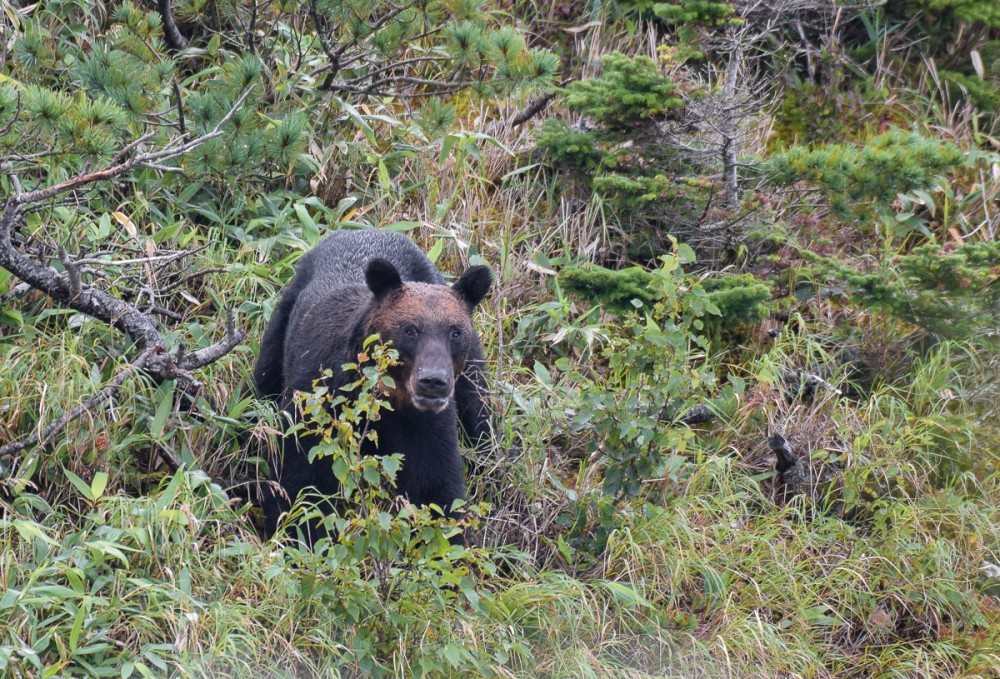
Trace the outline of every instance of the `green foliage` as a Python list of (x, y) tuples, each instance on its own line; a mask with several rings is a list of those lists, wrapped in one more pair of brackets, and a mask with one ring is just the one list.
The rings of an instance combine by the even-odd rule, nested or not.
[(706, 185), (680, 177), (690, 171), (677, 153), (664, 145), (660, 126), (683, 110), (683, 102), (672, 79), (659, 73), (654, 61), (645, 56), (626, 57), (618, 52), (602, 58), (601, 77), (573, 82), (562, 91), (565, 107), (584, 115), (598, 125), (592, 129), (572, 129), (560, 121), (547, 121), (536, 135), (537, 144), (546, 154), (546, 164), (559, 171), (582, 173), (589, 179), (589, 187), (614, 214), (625, 229), (639, 237), (641, 247), (650, 242), (655, 255), (670, 247), (664, 235), (675, 232), (668, 224), (685, 224), (691, 221), (697, 205), (707, 194)]
[[(317, 498), (318, 505), (298, 505), (290, 513), (305, 531), (323, 524), (330, 537), (319, 538), (312, 549), (289, 550), (288, 574), (299, 582), (303, 606), (317, 609), (339, 622), (342, 654), (332, 665), (372, 676), (392, 676), (401, 663), (420, 675), (449, 673), (489, 675), (491, 659), (478, 653), (471, 641), (455, 634), (457, 628), (488, 608), (491, 596), (480, 588), (478, 578), (494, 574), (494, 566), (487, 551), (450, 546), (448, 539), (463, 528), (450, 521), (444, 526), (436, 513), (451, 508), (417, 507), (405, 502), (394, 506), (392, 485), (402, 461), (399, 455), (371, 456), (360, 453), (365, 440), (376, 441), (376, 434), (363, 425), (378, 419), (380, 411), (389, 405), (380, 395), (396, 386), (385, 373), (399, 354), (369, 337), (358, 363), (344, 366), (345, 370), (356, 371), (357, 379), (335, 394), (320, 385), (302, 401), (303, 422), (298, 426), (323, 438), (309, 453), (311, 462), (329, 463), (340, 487), (333, 498)], [(323, 507), (333, 506), (337, 511), (324, 517)], [(422, 643), (405, 644), (406, 640), (422, 639)]]
[(996, 80), (984, 80), (975, 75), (968, 75), (954, 71), (942, 70), (938, 72), (942, 79), (960, 92), (966, 93), (970, 101), (981, 110), (988, 113), (1000, 110), (1000, 87)]
[[(719, 314), (697, 279), (684, 274), (681, 264), (694, 258), (688, 246), (680, 246), (675, 254), (661, 256), (661, 267), (648, 274), (647, 295), (652, 297), (652, 303), (640, 308), (643, 313), (630, 314), (608, 329), (608, 341), (599, 354), (607, 363), (608, 374), (598, 384), (578, 374), (580, 393), (571, 426), (574, 430), (592, 432), (592, 443), (604, 466), (603, 485), (605, 492), (618, 498), (633, 497), (643, 494), (644, 485), (654, 480), (666, 478), (676, 481), (689, 463), (685, 455), (692, 441), (690, 430), (664, 425), (702, 400), (715, 384), (712, 371), (700, 365), (701, 354), (709, 345), (703, 337), (705, 317)], [(632, 269), (617, 277), (598, 274), (600, 278), (635, 287), (637, 273)], [(617, 285), (609, 297), (621, 299), (621, 285)], [(558, 367), (573, 374), (570, 364), (564, 361)]]
[(609, 153), (600, 148), (596, 135), (586, 131), (573, 129), (560, 120), (548, 119), (541, 127), (536, 136), (538, 146), (545, 151), (547, 164), (562, 171), (581, 171), (591, 173), (601, 167), (609, 157)]
[[(70, 507), (53, 507), (36, 494), (18, 494), (4, 509), (0, 532), (5, 556), (0, 567), (6, 591), (0, 602), (5, 623), (0, 634), (0, 671), (9, 676), (30, 676), (54, 669), (66, 676), (151, 676), (172, 672), (191, 659), (186, 642), (200, 615), (212, 615), (212, 601), (226, 596), (227, 582), (240, 579), (240, 568), (254, 561), (251, 546), (224, 528), (234, 520), (224, 493), (201, 472), (178, 471), (152, 498), (134, 499), (103, 495), (95, 489), (104, 472), (95, 473), (92, 486), (78, 479), (77, 487), (94, 488), (87, 512), (69, 522)], [(202, 570), (203, 563), (226, 555), (214, 577)], [(173, 626), (179, 635), (168, 640), (158, 624)], [(129, 642), (123, 645), (117, 636), (124, 629), (129, 629)], [(60, 535), (52, 529), (61, 522), (67, 531)], [(227, 642), (239, 647), (239, 637)]]
[[(15, 48), (35, 55), (18, 65), (17, 78), (0, 84), (0, 119), (19, 112), (0, 139), (0, 149), (13, 150), (32, 160), (19, 159), (16, 166), (23, 183), (41, 182), (84, 167), (84, 163), (106, 163), (134, 138), (148, 133), (148, 143), (163, 146), (175, 135), (175, 128), (185, 124), (194, 135), (208, 134), (249, 90), (261, 90), (262, 66), (256, 57), (220, 56), (220, 63), (186, 79), (184, 87), (173, 88), (181, 76), (173, 59), (166, 53), (159, 16), (127, 3), (117, 7), (111, 18), (113, 30), (95, 37), (86, 50), (75, 42), (72, 27), (50, 21), (56, 8), (41, 9), (24, 19), (25, 32), (15, 41)], [(270, 124), (261, 114), (261, 98), (250, 96), (225, 125), (222, 136), (212, 139), (182, 158), (177, 169), (194, 178), (227, 184), (245, 176), (281, 175), (299, 163), (310, 133), (308, 119), (299, 112), (283, 112)], [(35, 40), (43, 34), (51, 49), (41, 50)]]
[(668, 25), (690, 25), (694, 24), (709, 25), (719, 25), (733, 20), (734, 10), (732, 4), (717, 2), (710, 0), (679, 0), (678, 2), (658, 3), (652, 5), (653, 13)]
[[(620, 314), (630, 313), (653, 304), (656, 300), (653, 284), (656, 274), (648, 272), (640, 267), (612, 270), (595, 265), (565, 267), (559, 271), (558, 279), (563, 288), (607, 310)], [(766, 304), (771, 298), (769, 287), (748, 274), (705, 278), (700, 282), (709, 302), (719, 311), (717, 316), (707, 316), (701, 320), (706, 333), (714, 338), (741, 325), (758, 322), (767, 317), (769, 311)]]
[(630, 176), (614, 172), (610, 172), (595, 177), (593, 181), (594, 188), (601, 196), (623, 212), (630, 215), (645, 215), (658, 212), (662, 207), (663, 203), (675, 200), (682, 194), (681, 189), (673, 179), (664, 174)]
[(907, 12), (919, 12), (937, 20), (946, 22), (949, 28), (955, 22), (966, 22), (972, 24), (982, 24), (988, 27), (995, 28), (1000, 27), (1000, 7), (990, 2), (980, 2), (976, 0), (908, 0), (905, 4)]
[(327, 75), (322, 87), (352, 98), (374, 95), (445, 95), (471, 86), (482, 95), (509, 94), (518, 90), (537, 90), (549, 87), (558, 69), (558, 58), (544, 50), (528, 47), (523, 35), (515, 27), (499, 24), (481, 2), (421, 2), (400, 6), (388, 1), (320, 0), (310, 4), (311, 19), (326, 60), (323, 70)]
[[(61, 269), (58, 246), (85, 258), (84, 281), (154, 314), (169, 349), (206, 347), (220, 333), (222, 309), (233, 308), (248, 340), (195, 377), (206, 397), (193, 414), (171, 384), (130, 377), (107, 406), (96, 407), (40, 447), (0, 457), (0, 676), (994, 676), (1000, 658), (1000, 400), (997, 384), (997, 254), (987, 118), (935, 100), (938, 80), (925, 76), (932, 59), (952, 96), (963, 78), (973, 78), (973, 48), (982, 56), (985, 80), (962, 80), (986, 104), (998, 70), (987, 3), (888, 3), (870, 13), (838, 4), (838, 21), (819, 21), (807, 9), (768, 34), (746, 54), (785, 93), (778, 111), (754, 106), (737, 120), (747, 150), (808, 139), (789, 181), (843, 202), (853, 227), (764, 186), (735, 210), (719, 210), (718, 160), (699, 158), (717, 131), (713, 121), (690, 112), (711, 109), (714, 73), (725, 73), (727, 38), (744, 35), (719, 3), (663, 2), (679, 24), (602, 5), (174, 2), (177, 18), (192, 47), (170, 52), (153, 5), (64, 2), (2, 4), (4, 49), (0, 50), (0, 196), (105, 167), (130, 142), (123, 159), (212, 129), (240, 95), (253, 88), (221, 138), (174, 161), (176, 167), (140, 167), (29, 212), (13, 246), (45, 266)], [(384, 349), (359, 366), (355, 394), (317, 393), (306, 397), (312, 426), (329, 434), (314, 452), (342, 481), (332, 514), (321, 502), (300, 502), (287, 522), (292, 531), (329, 527), (314, 551), (284, 537), (265, 543), (253, 530), (252, 512), (201, 473), (238, 484), (257, 480), (280, 418), (253, 397), (249, 376), (265, 321), (299, 256), (332, 228), (372, 225), (409, 232), (447, 273), (488, 260), (498, 289), (476, 317), (492, 376), (490, 399), (502, 415), (498, 440), (469, 479), (472, 502), (459, 522), (391, 497), (396, 457), (358, 457), (364, 427), (379, 412)], [(40, 430), (106, 386), (135, 354), (116, 329), (54, 304), (0, 270), (0, 446)], [(522, 94), (550, 83), (560, 58), (542, 50), (557, 40), (576, 41), (562, 77), (573, 80), (580, 59), (657, 50), (662, 61), (628, 62), (612, 80), (577, 88), (586, 104), (571, 110), (557, 97), (539, 128), (543, 162), (584, 181), (565, 182), (534, 167), (513, 167), (529, 129), (506, 125)], [(702, 258), (698, 276), (682, 271), (691, 249), (670, 245), (667, 233), (697, 236), (701, 228), (747, 218), (823, 254), (805, 265), (786, 239), (769, 244), (765, 257), (737, 234), (725, 248), (745, 248), (739, 270), (779, 276), (775, 288), (822, 287), (761, 327), (742, 328), (767, 312), (767, 285)], [(766, 439), (776, 431), (788, 439), (809, 481), (788, 497)], [(655, 242), (644, 257), (671, 251), (657, 271), (567, 265), (636, 260), (638, 237)], [(868, 221), (881, 218), (895, 232), (949, 243), (871, 238)], [(925, 132), (872, 142), (872, 131), (888, 123)], [(686, 426), (680, 419), (699, 404), (716, 416)], [(447, 544), (455, 530), (468, 529), (470, 548)], [(178, 459), (182, 472), (166, 471), (154, 454)], [(808, 154), (835, 149), (841, 165)]]
[[(642, 306), (650, 306), (656, 298), (650, 287), (653, 275), (641, 267), (630, 267), (619, 270), (612, 270), (593, 264), (589, 265), (563, 267), (559, 272), (558, 277), (560, 285), (565, 289), (609, 311), (621, 314), (630, 312)], [(639, 305), (633, 304), (634, 299)]]
[(671, 79), (658, 73), (654, 60), (644, 56), (627, 57), (619, 52), (602, 57), (602, 72), (599, 78), (576, 81), (565, 88), (563, 95), (567, 108), (587, 115), (613, 130), (626, 131), (636, 124), (641, 124), (668, 114), (682, 106), (683, 102), (676, 94), (677, 87)]
[(966, 161), (966, 155), (955, 145), (916, 133), (892, 130), (867, 140), (861, 144), (829, 144), (814, 148), (797, 146), (768, 160), (766, 170), (772, 172), (771, 181), (776, 185), (787, 185), (804, 180), (817, 186), (835, 215), (863, 229), (866, 221), (878, 216), (886, 225), (907, 224), (897, 220), (892, 204), (898, 195), (916, 190), (931, 190), (943, 183), (946, 174), (962, 166)]
[(867, 308), (892, 315), (927, 331), (946, 338), (965, 338), (984, 333), (995, 335), (1000, 327), (1000, 286), (997, 282), (1000, 271), (1000, 243), (965, 243), (947, 251), (932, 242), (916, 248), (912, 252), (895, 257), (884, 269), (869, 273), (860, 273), (839, 261), (807, 253), (810, 260), (819, 264), (819, 271), (839, 283), (847, 286), (851, 298)]
[(719, 311), (719, 322), (723, 330), (744, 324), (756, 323), (765, 319), (769, 313), (767, 303), (772, 299), (769, 287), (750, 274), (717, 275), (703, 280), (703, 285), (711, 302)]

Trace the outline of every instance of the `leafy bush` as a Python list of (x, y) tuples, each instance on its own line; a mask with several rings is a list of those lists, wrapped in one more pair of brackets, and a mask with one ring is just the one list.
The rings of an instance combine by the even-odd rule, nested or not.
[[(607, 327), (608, 341), (598, 354), (606, 364), (606, 373), (599, 383), (577, 372), (565, 358), (555, 365), (566, 372), (577, 393), (570, 426), (577, 431), (591, 431), (591, 445), (603, 468), (603, 485), (605, 492), (619, 499), (654, 493), (659, 482), (679, 479), (688, 464), (685, 454), (692, 442), (690, 430), (669, 425), (712, 392), (715, 382), (713, 372), (702, 364), (708, 343), (704, 337), (706, 317), (720, 313), (696, 278), (684, 274), (681, 265), (694, 259), (690, 248), (681, 245), (674, 254), (661, 256), (659, 268), (648, 274), (644, 294), (629, 301), (640, 310)], [(632, 269), (619, 278), (635, 287), (636, 270)], [(622, 295), (620, 286), (613, 294)]]
[(389, 407), (382, 394), (395, 386), (385, 373), (399, 355), (371, 336), (358, 363), (343, 367), (357, 372), (357, 381), (343, 386), (343, 393), (330, 393), (321, 385), (303, 399), (300, 429), (320, 436), (320, 442), (309, 451), (310, 460), (329, 463), (340, 488), (331, 498), (301, 499), (290, 515), (300, 529), (321, 536), (310, 548), (289, 550), (288, 573), (300, 583), (303, 606), (314, 607), (338, 621), (343, 656), (333, 664), (372, 676), (392, 676), (402, 664), (418, 674), (459, 673), (491, 674), (488, 658), (476, 653), (471, 640), (457, 633), (462, 623), (487, 610), (489, 595), (479, 587), (479, 579), (495, 573), (488, 551), (449, 545), (449, 538), (463, 528), (450, 521), (443, 525), (437, 513), (451, 508), (418, 507), (405, 502), (394, 502), (393, 482), (402, 462), (399, 455), (362, 456), (362, 444), (376, 435), (363, 424), (378, 419), (381, 409)]

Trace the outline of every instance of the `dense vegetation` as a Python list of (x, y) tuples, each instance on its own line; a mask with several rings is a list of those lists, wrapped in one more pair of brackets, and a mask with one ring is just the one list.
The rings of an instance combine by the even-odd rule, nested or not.
[[(833, 4), (822, 0), (509, 3), (486, 0), (194, 0), (92, 3), (0, 2), (0, 673), (4, 676), (669, 676), (690, 677), (995, 676), (1000, 665), (1000, 118), (1000, 9), (976, 0)], [(321, 406), (336, 394), (303, 395), (304, 406), (330, 442), (317, 450), (344, 483), (338, 537), (305, 551), (284, 536), (265, 540), (252, 498), (285, 420), (254, 395), (250, 378), (259, 338), (297, 258), (330, 231), (364, 226), (408, 232), (447, 273), (489, 263), (499, 282), (478, 318), (502, 426), (469, 480), (468, 548), (448, 544), (456, 527), (391, 496), (398, 457), (358, 460), (362, 416), (379, 410), (377, 369), (358, 375), (363, 397), (333, 420)], [(308, 520), (309, 507), (297, 507), (288, 521)], [(371, 347), (383, 368), (392, 351)]]

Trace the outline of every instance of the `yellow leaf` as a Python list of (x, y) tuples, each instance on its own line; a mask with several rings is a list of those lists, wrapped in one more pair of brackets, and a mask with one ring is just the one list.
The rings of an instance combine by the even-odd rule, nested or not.
[(137, 234), (137, 230), (131, 219), (123, 213), (119, 211), (113, 211), (112, 215), (125, 229), (128, 234), (134, 238)]

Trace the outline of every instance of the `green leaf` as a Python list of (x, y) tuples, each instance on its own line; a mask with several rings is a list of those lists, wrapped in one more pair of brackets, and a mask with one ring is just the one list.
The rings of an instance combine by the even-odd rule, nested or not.
[(438, 162), (443, 163), (450, 154), (456, 143), (459, 141), (460, 137), (454, 134), (449, 134), (442, 140), (441, 151), (439, 155)]
[(408, 232), (420, 227), (422, 222), (412, 221), (397, 221), (380, 228), (381, 230), (397, 232)]
[(109, 475), (105, 472), (101, 471), (95, 473), (91, 484), (91, 488), (95, 500), (102, 497), (107, 486)]
[(604, 580), (598, 582), (602, 588), (609, 592), (619, 603), (630, 608), (652, 608), (652, 603), (647, 599), (636, 591), (630, 586), (623, 583), (612, 581)]
[(319, 238), (319, 227), (313, 219), (304, 205), (298, 203), (294, 205), (294, 210), (302, 227), (303, 240), (312, 245), (318, 242)]
[(75, 651), (78, 647), (80, 635), (86, 615), (86, 608), (83, 606), (79, 606), (76, 611), (74, 622), (69, 635), (69, 646), (71, 651)]
[(536, 361), (534, 364), (534, 372), (539, 381), (545, 386), (550, 387), (552, 386), (552, 381), (551, 374), (547, 368), (540, 362)]
[(382, 458), (382, 464), (383, 470), (386, 476), (393, 480), (395, 479), (402, 463), (398, 456), (386, 456)]
[(167, 381), (158, 387), (156, 394), (157, 407), (152, 421), (150, 427), (150, 432), (153, 438), (158, 440), (162, 438), (173, 404), (173, 397), (174, 381)]
[(64, 467), (63, 470), (66, 476), (76, 489), (89, 501), (93, 503), (95, 500), (91, 487), (81, 478)]
[(444, 240), (439, 238), (428, 252), (427, 256), (432, 263), (436, 263), (438, 259), (442, 253), (444, 248)]

